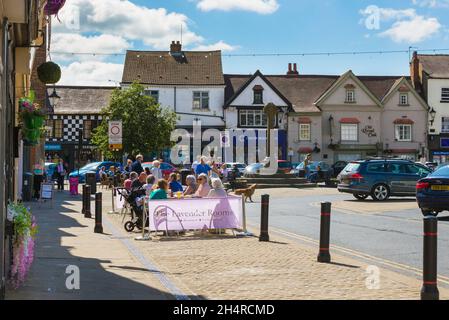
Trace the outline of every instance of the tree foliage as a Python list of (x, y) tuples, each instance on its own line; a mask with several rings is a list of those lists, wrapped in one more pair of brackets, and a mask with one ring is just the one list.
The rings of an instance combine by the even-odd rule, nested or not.
[[(133, 155), (140, 154), (146, 154), (152, 152), (159, 152), (173, 145), (170, 139), (170, 134), (175, 128), (177, 118), (175, 113), (167, 108), (162, 107), (151, 97), (144, 94), (144, 87), (137, 83), (133, 83), (129, 88), (123, 89), (115, 89), (112, 94), (109, 106), (102, 110), (103, 119), (101, 123), (93, 132), (92, 141), (103, 153), (108, 158), (119, 158), (125, 153)], [(122, 134), (123, 149), (119, 152), (112, 152), (109, 150), (108, 135), (108, 120), (116, 121), (121, 120), (123, 125)]]

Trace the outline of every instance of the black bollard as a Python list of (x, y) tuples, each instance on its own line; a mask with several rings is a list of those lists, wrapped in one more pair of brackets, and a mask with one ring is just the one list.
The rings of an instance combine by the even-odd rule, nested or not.
[(437, 247), (438, 225), (438, 221), (437, 217), (433, 216), (427, 216), (423, 218), (424, 224), (424, 232), (423, 255), (423, 284), (421, 292), (421, 300), (439, 300), (439, 291), (437, 287)]
[(269, 207), (269, 195), (262, 195), (261, 208), (261, 229), (259, 239), (259, 241), (266, 242), (270, 241), (269, 240), (269, 235), (268, 231), (269, 223), (268, 225)]
[(85, 186), (86, 190), (86, 204), (85, 215), (84, 213), (85, 218), (92, 218), (91, 209), (91, 186), (89, 185), (87, 185)]
[(87, 203), (86, 197), (87, 193), (85, 188), (86, 186), (87, 185), (82, 185), (82, 212), (80, 213), (85, 214), (86, 210), (86, 201)]
[(331, 210), (331, 202), (322, 202), (321, 205), (321, 213), (320, 236), (320, 246), (317, 261), (321, 263), (331, 263), (331, 258), (329, 250), (330, 244), (330, 232)]
[(102, 218), (102, 193), (96, 193), (95, 198), (95, 225), (94, 232), (97, 233), (103, 233)]

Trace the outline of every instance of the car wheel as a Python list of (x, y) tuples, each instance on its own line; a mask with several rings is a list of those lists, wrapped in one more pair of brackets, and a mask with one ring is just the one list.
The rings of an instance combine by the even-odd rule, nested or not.
[(368, 196), (368, 194), (353, 194), (354, 197), (358, 200), (365, 200)]
[(386, 201), (390, 196), (390, 191), (388, 187), (384, 184), (378, 184), (373, 187), (371, 195), (374, 201)]

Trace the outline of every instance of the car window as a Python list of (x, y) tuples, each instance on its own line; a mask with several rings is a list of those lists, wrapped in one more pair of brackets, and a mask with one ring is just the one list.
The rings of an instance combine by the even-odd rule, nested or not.
[(289, 162), (279, 162), (278, 165), (279, 168), (291, 168), (291, 163)]
[(371, 163), (373, 164), (368, 164), (367, 169), (368, 172), (377, 173), (381, 172), (385, 172), (385, 167), (384, 163)]
[(358, 163), (350, 163), (342, 170), (345, 172), (357, 172), (360, 167), (360, 164)]
[(329, 170), (329, 165), (327, 163), (323, 162), (321, 162), (320, 165), (321, 169), (324, 170)]
[(161, 170), (169, 170), (170, 168), (170, 166), (169, 165), (165, 163), (161, 163), (161, 167), (160, 165)]
[(431, 174), (432, 177), (449, 177), (449, 166), (447, 166), (439, 169)]
[(398, 163), (391, 163), (387, 165), (387, 172), (395, 174), (403, 174), (407, 172), (406, 170), (406, 166), (404, 164)]

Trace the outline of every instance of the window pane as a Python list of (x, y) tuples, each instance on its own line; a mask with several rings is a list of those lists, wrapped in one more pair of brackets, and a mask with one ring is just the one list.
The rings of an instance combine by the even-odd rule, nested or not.
[(342, 124), (341, 127), (341, 140), (344, 141), (357, 141), (358, 139), (358, 125), (356, 124)]
[(202, 100), (202, 108), (204, 109), (208, 109), (209, 107), (209, 98), (207, 97), (203, 97)]
[(249, 126), (253, 126), (255, 125), (254, 118), (254, 111), (248, 111), (247, 124)]
[(449, 88), (442, 88), (442, 96), (441, 100), (445, 102), (449, 102)]
[(240, 125), (242, 126), (246, 126), (247, 124), (247, 118), (246, 111), (240, 111)]
[(261, 126), (262, 124), (262, 116), (260, 112), (256, 112), (258, 113), (255, 113), (255, 125), (257, 126)]
[(449, 117), (442, 117), (442, 132), (445, 133), (449, 133)]

